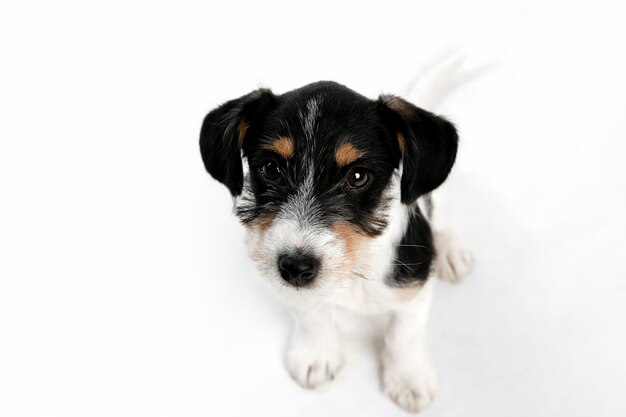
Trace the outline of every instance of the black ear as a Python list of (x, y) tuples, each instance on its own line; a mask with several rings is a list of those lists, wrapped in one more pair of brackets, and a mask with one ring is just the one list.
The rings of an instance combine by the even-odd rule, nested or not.
[(206, 169), (212, 177), (225, 185), (234, 197), (241, 194), (243, 186), (243, 172), (241, 156), (241, 148), (250, 127), (257, 123), (274, 105), (277, 97), (268, 89), (259, 89), (237, 99), (229, 101), (210, 112), (205, 118), (200, 132), (200, 151)]
[(442, 184), (448, 176), (456, 158), (458, 142), (458, 136), (455, 128), (452, 123), (441, 117), (424, 110), (398, 97), (386, 95), (380, 97), (378, 103), (381, 116), (391, 134), (397, 137), (399, 149), (402, 155), (403, 171), (401, 182), (401, 202), (407, 204), (413, 203), (420, 196), (430, 192)]

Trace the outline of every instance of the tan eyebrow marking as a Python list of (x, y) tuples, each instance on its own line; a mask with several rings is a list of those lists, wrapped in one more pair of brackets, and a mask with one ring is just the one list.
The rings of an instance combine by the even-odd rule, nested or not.
[(364, 153), (359, 150), (349, 143), (345, 143), (339, 146), (335, 154), (335, 158), (337, 163), (340, 167), (348, 165), (364, 155)]
[(293, 139), (285, 136), (280, 136), (275, 140), (265, 145), (264, 147), (275, 152), (279, 155), (286, 159), (288, 159), (292, 157), (294, 153), (294, 144)]

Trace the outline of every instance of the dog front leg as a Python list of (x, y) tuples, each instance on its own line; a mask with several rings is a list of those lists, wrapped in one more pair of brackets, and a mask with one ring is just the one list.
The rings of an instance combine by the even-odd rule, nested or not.
[(430, 404), (434, 398), (437, 390), (437, 377), (427, 349), (425, 329), (432, 296), (432, 282), (427, 282), (418, 295), (406, 309), (391, 313), (389, 325), (385, 333), (385, 344), (382, 354), (382, 382), (385, 393), (405, 411), (416, 413)]
[(335, 313), (332, 307), (325, 306), (302, 311), (294, 310), (295, 320), (295, 325), (287, 351), (286, 360), (289, 373), (293, 379), (305, 388), (314, 389), (333, 380), (344, 365), (344, 357), (340, 342), (339, 334), (335, 322)]

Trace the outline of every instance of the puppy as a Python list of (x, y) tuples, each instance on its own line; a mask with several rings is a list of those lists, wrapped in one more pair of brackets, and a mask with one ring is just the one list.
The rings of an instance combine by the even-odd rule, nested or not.
[(287, 353), (287, 366), (290, 374), (302, 387), (315, 388), (334, 379), (345, 360), (341, 333), (336, 324), (341, 315), (362, 315), (382, 317), (386, 322), (382, 358), (382, 386), (389, 397), (405, 410), (417, 413), (433, 400), (437, 387), (437, 379), (425, 343), (425, 328), (433, 287), (433, 275), (455, 282), (468, 272), (472, 262), (471, 257), (440, 224), (432, 192), (445, 181), (455, 161), (458, 139), (455, 127), (445, 119), (420, 108), (399, 97), (386, 94), (373, 101), (335, 82), (317, 82), (280, 95), (261, 89), (225, 103), (205, 116), (200, 136), (200, 149), (204, 164), (210, 175), (228, 188), (234, 199), (235, 212), (245, 227), (250, 255), (261, 274), (295, 315), (296, 324)]

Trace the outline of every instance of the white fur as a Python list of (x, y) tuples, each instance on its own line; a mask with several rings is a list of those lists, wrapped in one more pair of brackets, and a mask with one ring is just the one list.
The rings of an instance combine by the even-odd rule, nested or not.
[(300, 113), (300, 118), (305, 135), (305, 139), (309, 142), (312, 142), (314, 139), (315, 132), (317, 125), (317, 121), (321, 114), (320, 110), (322, 99), (321, 97), (316, 97), (309, 100), (306, 105), (306, 113)]
[[(352, 266), (346, 266), (349, 257), (341, 240), (330, 231), (315, 226), (315, 201), (307, 192), (306, 183), (284, 207), (271, 226), (264, 233), (249, 227), (248, 241), (251, 252), (256, 252), (257, 265), (278, 295), (289, 306), (295, 317), (295, 327), (287, 350), (286, 363), (291, 377), (305, 388), (317, 388), (334, 379), (345, 363), (344, 341), (337, 323), (357, 317), (374, 317), (387, 323), (384, 336), (385, 346), (382, 357), (384, 391), (399, 405), (408, 411), (418, 411), (432, 401), (437, 386), (435, 373), (426, 350), (424, 328), (432, 294), (432, 280), (428, 281), (423, 288), (415, 290), (417, 296), (405, 301), (399, 301), (399, 292), (404, 291), (390, 286), (384, 281), (393, 263), (396, 245), (402, 237), (407, 226), (409, 207), (400, 202), (400, 186), (401, 170), (396, 170), (388, 187), (392, 199), (389, 210), (389, 224), (382, 234), (359, 247)], [(296, 247), (305, 248), (307, 252), (322, 258), (322, 266), (313, 289), (298, 289), (285, 285), (276, 268), (276, 257), (284, 251)]]

